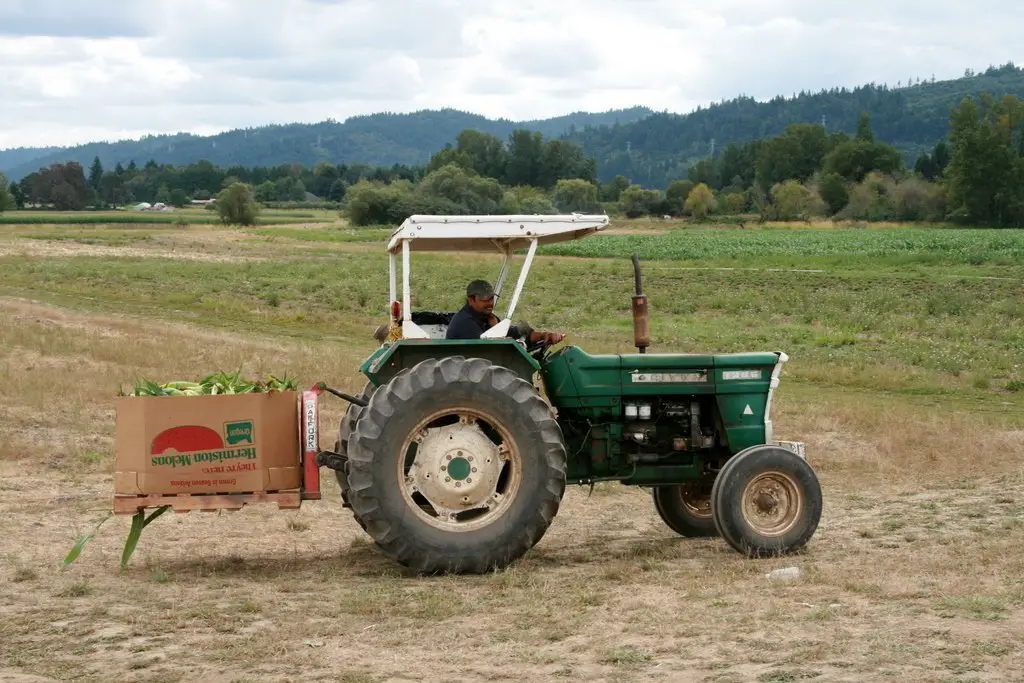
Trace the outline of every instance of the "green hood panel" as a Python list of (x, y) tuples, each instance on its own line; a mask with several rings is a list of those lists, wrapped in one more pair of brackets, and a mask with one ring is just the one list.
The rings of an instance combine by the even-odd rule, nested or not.
[(773, 371), (779, 362), (780, 353), (748, 353), (709, 355), (693, 354), (631, 354), (591, 355), (576, 347), (567, 347), (545, 359), (542, 377), (548, 397), (555, 407), (588, 420), (614, 423), (622, 420), (622, 403), (657, 399), (682, 400), (703, 396), (714, 401), (732, 452), (764, 442), (766, 435), (766, 415)]
[(701, 354), (651, 354), (591, 355), (576, 347), (567, 347), (546, 359), (543, 375), (546, 391), (556, 407), (574, 408), (618, 405), (623, 397), (678, 395), (768, 393), (772, 372), (779, 359), (775, 353), (756, 353), (709, 355)]

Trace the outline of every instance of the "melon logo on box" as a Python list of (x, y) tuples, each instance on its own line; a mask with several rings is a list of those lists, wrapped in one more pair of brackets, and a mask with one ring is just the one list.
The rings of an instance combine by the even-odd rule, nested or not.
[[(151, 462), (152, 466), (187, 467), (197, 463), (215, 463), (223, 461), (244, 459), (251, 460), (256, 459), (256, 450), (253, 446), (254, 440), (253, 422), (249, 420), (224, 423), (224, 437), (217, 431), (206, 426), (188, 425), (172, 427), (158, 434), (151, 443)], [(248, 447), (236, 447), (240, 444), (248, 444)]]
[(230, 422), (225, 424), (225, 437), (228, 445), (237, 445), (241, 443), (253, 444), (253, 425), (252, 421), (241, 421), (237, 422)]

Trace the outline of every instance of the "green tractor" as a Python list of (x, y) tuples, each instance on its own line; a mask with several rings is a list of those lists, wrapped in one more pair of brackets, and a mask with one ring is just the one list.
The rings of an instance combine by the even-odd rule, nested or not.
[[(343, 418), (334, 451), (320, 453), (319, 463), (335, 470), (345, 504), (387, 557), (419, 572), (484, 572), (506, 566), (524, 554), (542, 538), (558, 511), (566, 485), (612, 481), (652, 488), (655, 510), (672, 530), (686, 537), (721, 537), (733, 548), (752, 557), (783, 554), (802, 548), (816, 531), (822, 508), (821, 488), (799, 442), (774, 441), (769, 409), (787, 356), (782, 352), (724, 354), (646, 353), (649, 343), (647, 300), (642, 290), (639, 262), (633, 257), (635, 288), (632, 304), (637, 354), (592, 355), (573, 345), (528, 345), (507, 335), (538, 245), (582, 238), (608, 227), (608, 216), (574, 214), (559, 216), (411, 216), (393, 234), (387, 246), (390, 257), (390, 323), (377, 330), (381, 345), (360, 367), (369, 381)], [(410, 311), (410, 256), (412, 251), (496, 251), (506, 257), (493, 289), (500, 303), (514, 253), (526, 249), (525, 260), (503, 315), (479, 340), (445, 340), (445, 329), (453, 314)], [(401, 260), (401, 300), (398, 293), (399, 256)]]

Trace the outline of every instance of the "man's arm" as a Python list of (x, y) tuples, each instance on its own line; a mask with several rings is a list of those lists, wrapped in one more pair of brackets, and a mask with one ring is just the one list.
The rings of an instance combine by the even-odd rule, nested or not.
[(545, 341), (551, 344), (555, 344), (561, 342), (564, 338), (564, 334), (556, 332), (550, 332), (536, 331), (527, 322), (521, 322), (511, 327), (507, 336), (516, 339), (524, 339), (528, 343), (533, 344)]

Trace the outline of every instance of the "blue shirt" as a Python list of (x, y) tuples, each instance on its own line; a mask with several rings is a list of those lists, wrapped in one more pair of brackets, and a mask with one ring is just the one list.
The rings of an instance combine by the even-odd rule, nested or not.
[[(453, 316), (446, 332), (446, 339), (479, 339), (483, 333), (492, 327), (489, 320), (490, 315), (486, 313), (478, 313), (468, 303)], [(510, 338), (517, 339), (522, 336), (517, 326), (512, 326), (506, 336)]]

